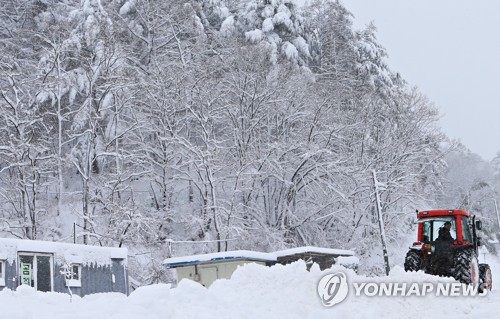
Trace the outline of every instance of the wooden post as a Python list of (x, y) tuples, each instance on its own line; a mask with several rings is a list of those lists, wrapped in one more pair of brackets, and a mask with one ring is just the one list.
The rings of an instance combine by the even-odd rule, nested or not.
[(499, 227), (499, 232), (500, 230), (500, 217), (498, 207), (497, 201), (495, 198), (494, 200), (496, 213), (498, 225)]
[(383, 221), (381, 203), (379, 193), (379, 183), (377, 179), (375, 169), (371, 172), (373, 173), (374, 189), (375, 189), (376, 203), (378, 219), (380, 231), (384, 259), (386, 275), (389, 275), (390, 269), (388, 254), (387, 250), (386, 241), (385, 230)]

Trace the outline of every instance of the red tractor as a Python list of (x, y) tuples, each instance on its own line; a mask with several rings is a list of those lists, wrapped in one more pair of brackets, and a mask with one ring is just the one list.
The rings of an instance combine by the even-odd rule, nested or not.
[(478, 285), (481, 291), (485, 289), (492, 290), (492, 278), (489, 264), (478, 264), (478, 248), (481, 239), (477, 236), (477, 230), (482, 230), (482, 223), (466, 211), (457, 209), (452, 210), (442, 209), (437, 209), (417, 212), (418, 224), (418, 241), (413, 243), (406, 256), (404, 266), (406, 271), (415, 271), (422, 270), (430, 274), (442, 276), (450, 276), (462, 283)]

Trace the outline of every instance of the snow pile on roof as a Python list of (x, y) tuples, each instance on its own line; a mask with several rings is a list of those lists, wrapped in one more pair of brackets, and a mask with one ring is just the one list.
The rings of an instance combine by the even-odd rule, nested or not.
[(336, 249), (308, 246), (300, 247), (283, 250), (275, 252), (277, 257), (281, 257), (290, 255), (310, 253), (315, 253), (331, 255), (350, 256), (354, 256), (354, 251), (348, 250)]
[(128, 252), (126, 248), (121, 248), (105, 247), (54, 242), (30, 240), (10, 239), (0, 238), (0, 259), (7, 260), (11, 263), (17, 258), (17, 252), (44, 253), (54, 254), (55, 263), (64, 264), (68, 263), (95, 264), (101, 266), (111, 264), (111, 259), (122, 259), (126, 260)]
[(279, 252), (269, 253), (243, 250), (235, 251), (231, 251), (187, 256), (168, 258), (163, 261), (163, 265), (170, 267), (184, 266), (185, 265), (213, 262), (224, 260), (238, 260), (267, 261), (272, 262), (277, 261), (277, 258), (286, 256), (290, 256), (299, 254), (313, 253), (338, 256), (353, 256), (354, 252), (349, 250), (345, 250), (308, 246), (300, 247), (278, 251)]
[(272, 253), (267, 253), (252, 251), (242, 250), (237, 251), (231, 251), (197, 255), (178, 257), (168, 258), (163, 261), (163, 265), (169, 267), (173, 267), (183, 265), (196, 264), (208, 262), (214, 262), (224, 260), (241, 260), (264, 261), (276, 261), (276, 255)]
[[(424, 297), (356, 297), (353, 289), (349, 290), (349, 294), (343, 302), (330, 308), (323, 307), (317, 293), (317, 283), (326, 274), (343, 271), (350, 283), (357, 282), (425, 282), (452, 281), (452, 279), (436, 277), (421, 273), (405, 273), (401, 267), (394, 267), (389, 277), (367, 277), (356, 275), (353, 271), (337, 266), (325, 271), (320, 271), (318, 266), (314, 266), (307, 272), (304, 260), (286, 266), (280, 265), (270, 267), (248, 264), (237, 269), (231, 280), (218, 280), (207, 289), (195, 282), (188, 280), (182, 280), (176, 289), (164, 284), (141, 287), (129, 296), (113, 293), (92, 295), (81, 298), (74, 296), (71, 304), (68, 295), (55, 293), (35, 293), (30, 287), (19, 287), (17, 292), (5, 290), (0, 292), (0, 307), (2, 311), (2, 318), (17, 319), (33, 318), (42, 319), (65, 319), (69, 318), (90, 319), (119, 319), (202, 318), (206, 319), (237, 318), (329, 318), (452, 318), (456, 319), (469, 318), (497, 318), (500, 291), (494, 290), (485, 297), (436, 297), (431, 294)], [(489, 258), (495, 280), (499, 267), (497, 262), (492, 264), (493, 257)], [(499, 287), (494, 281), (493, 287)]]
[(336, 264), (338, 265), (345, 266), (349, 267), (359, 265), (359, 258), (355, 256), (340, 256), (336, 258)]

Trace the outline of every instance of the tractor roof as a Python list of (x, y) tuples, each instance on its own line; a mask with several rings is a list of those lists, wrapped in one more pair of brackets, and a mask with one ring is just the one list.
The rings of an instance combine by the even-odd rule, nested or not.
[(469, 217), (470, 215), (467, 211), (459, 209), (431, 209), (433, 210), (419, 211), (418, 214), (418, 218), (432, 217), (443, 216), (452, 216), (461, 215)]

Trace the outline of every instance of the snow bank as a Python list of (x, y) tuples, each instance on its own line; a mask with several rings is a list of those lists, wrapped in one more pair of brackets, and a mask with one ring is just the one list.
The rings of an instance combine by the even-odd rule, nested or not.
[[(321, 277), (329, 273), (340, 271), (346, 273), (349, 282), (363, 281), (378, 282), (425, 282), (452, 281), (452, 279), (435, 277), (422, 273), (405, 273), (402, 268), (395, 266), (389, 277), (376, 277), (372, 278), (356, 275), (353, 271), (337, 266), (325, 271), (320, 271), (318, 266), (314, 264), (309, 273), (303, 260), (286, 266), (280, 265), (270, 267), (248, 264), (237, 269), (231, 280), (219, 280), (207, 289), (195, 282), (188, 280), (182, 280), (176, 289), (164, 284), (139, 288), (128, 297), (118, 294), (99, 294), (87, 296), (83, 298), (73, 297), (71, 304), (68, 295), (52, 293), (35, 293), (31, 288), (21, 287), (15, 292), (3, 290), (0, 294), (0, 306), (2, 310), (2, 317), (13, 319), (35, 318), (40, 319), (96, 319), (116, 319), (205, 318), (370, 318), (458, 318), (495, 317), (500, 296), (496, 290), (483, 297), (368, 297), (356, 297), (351, 290), (346, 300), (330, 308), (323, 307), (317, 295), (316, 286)], [(494, 277), (499, 269), (493, 264)]]

